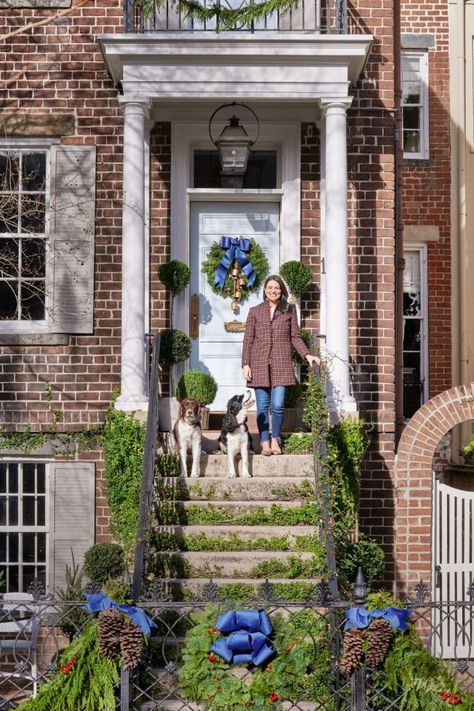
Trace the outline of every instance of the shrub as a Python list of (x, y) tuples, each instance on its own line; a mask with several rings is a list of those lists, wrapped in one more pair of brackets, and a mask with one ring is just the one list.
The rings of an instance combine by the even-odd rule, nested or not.
[(187, 397), (192, 397), (199, 401), (204, 406), (210, 404), (214, 399), (217, 392), (217, 384), (212, 375), (196, 370), (189, 370), (181, 376), (176, 389), (176, 396), (180, 401)]
[(281, 265), (280, 270), (280, 275), (286, 283), (291, 293), (296, 296), (299, 296), (310, 289), (313, 279), (312, 269), (307, 265), (299, 261), (289, 261)]
[(474, 434), (467, 444), (462, 448), (461, 453), (463, 457), (465, 464), (474, 464)]
[(285, 454), (310, 454), (313, 450), (313, 439), (311, 433), (304, 432), (302, 433), (292, 433), (283, 443), (283, 450)]
[(183, 262), (176, 260), (172, 260), (161, 265), (158, 270), (158, 276), (160, 280), (171, 292), (173, 296), (176, 296), (182, 292), (189, 283), (191, 275), (191, 271), (188, 265)]
[(114, 578), (123, 574), (125, 563), (123, 547), (118, 544), (111, 542), (101, 542), (90, 547), (86, 552), (84, 558), (84, 572), (90, 580), (102, 585), (110, 578)]
[(172, 365), (186, 360), (190, 354), (192, 345), (191, 340), (184, 332), (176, 329), (166, 329), (161, 332), (160, 345), (160, 362)]
[(347, 544), (340, 549), (338, 555), (338, 568), (342, 587), (348, 590), (351, 589), (356, 577), (358, 568), (362, 568), (368, 589), (370, 590), (376, 583), (380, 581), (383, 575), (385, 563), (385, 556), (381, 547), (374, 541), (370, 539), (362, 539), (356, 542)]

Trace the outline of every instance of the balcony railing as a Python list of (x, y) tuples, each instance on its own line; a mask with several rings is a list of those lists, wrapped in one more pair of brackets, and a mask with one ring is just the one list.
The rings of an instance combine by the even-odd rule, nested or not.
[[(124, 0), (124, 32), (137, 33), (168, 32), (208, 32), (212, 33), (228, 31), (245, 33), (276, 32), (281, 33), (294, 32), (328, 34), (346, 34), (348, 30), (347, 0), (301, 0), (296, 7), (282, 11), (276, 11), (257, 21), (239, 26), (227, 27), (220, 26), (215, 17), (205, 22), (198, 21), (182, 15), (177, 9), (176, 3), (171, 0), (165, 0), (157, 5), (151, 13), (144, 13), (141, 0)], [(234, 10), (236, 6), (232, 0), (219, 0), (222, 5)]]

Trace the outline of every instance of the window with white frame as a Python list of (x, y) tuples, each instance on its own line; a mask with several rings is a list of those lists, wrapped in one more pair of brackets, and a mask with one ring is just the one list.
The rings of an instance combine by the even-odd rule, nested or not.
[(403, 151), (405, 159), (425, 159), (429, 157), (429, 125), (428, 102), (429, 98), (428, 87), (428, 53), (424, 51), (412, 52), (402, 52), (401, 66), (402, 82), (403, 137)]
[(31, 149), (0, 151), (0, 320), (15, 321), (44, 321), (46, 312), (46, 194), (48, 174), (48, 151)]
[(3, 592), (26, 592), (33, 579), (39, 579), (46, 587), (47, 568), (47, 472), (45, 463), (33, 462), (24, 463), (14, 462), (0, 462), (0, 569)]
[(405, 418), (411, 418), (427, 398), (428, 389), (427, 316), (427, 256), (426, 245), (407, 247), (404, 251), (403, 306), (403, 413)]

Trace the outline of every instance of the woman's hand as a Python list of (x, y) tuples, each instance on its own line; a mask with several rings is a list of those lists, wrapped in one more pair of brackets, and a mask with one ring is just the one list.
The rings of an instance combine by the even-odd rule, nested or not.
[(316, 356), (309, 354), (306, 357), (306, 359), (310, 366), (317, 365), (319, 368), (321, 360)]
[(242, 374), (243, 378), (247, 381), (251, 381), (252, 377), (251, 373), (251, 369), (249, 365), (245, 365), (242, 369)]

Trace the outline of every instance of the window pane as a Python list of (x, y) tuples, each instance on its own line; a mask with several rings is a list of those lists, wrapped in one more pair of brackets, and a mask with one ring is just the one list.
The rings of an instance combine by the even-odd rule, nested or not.
[(7, 470), (7, 465), (4, 463), (0, 463), (0, 493), (4, 493), (6, 492)]
[(37, 562), (46, 562), (46, 533), (38, 533), (37, 536)]
[(0, 190), (4, 191), (15, 190), (18, 185), (19, 166), (18, 159), (18, 155), (8, 152), (6, 153), (0, 153)]
[[(250, 156), (243, 184), (243, 189), (271, 189), (277, 187), (277, 151), (253, 151)], [(194, 188), (222, 188), (221, 167), (218, 151), (195, 150), (194, 155)]]
[(46, 247), (44, 239), (21, 239), (21, 273), (23, 277), (40, 278), (45, 276), (45, 263)]
[(420, 331), (421, 323), (419, 319), (406, 319), (404, 322), (404, 332), (403, 349), (407, 351), (419, 351), (421, 342), (420, 337)]
[(41, 320), (45, 318), (45, 282), (43, 281), (33, 282), (23, 282), (21, 288), (21, 316), (22, 320)]
[(410, 130), (418, 130), (420, 127), (420, 108), (407, 108), (405, 107), (403, 111), (403, 125), (405, 131)]
[(17, 233), (18, 231), (19, 205), (19, 200), (18, 193), (8, 193), (0, 195), (0, 234)]
[(12, 277), (18, 278), (19, 262), (19, 243), (18, 239), (6, 238), (0, 238), (0, 276), (5, 279)]
[(0, 536), (0, 561), (2, 562), (6, 562), (7, 556), (7, 534), (5, 533), (1, 533)]
[(10, 533), (8, 539), (8, 558), (9, 562), (17, 562), (19, 557), (18, 541), (19, 535), (18, 533)]
[(0, 593), (4, 593), (6, 590), (7, 570), (6, 566), (0, 566)]
[(22, 186), (24, 191), (37, 191), (44, 190), (46, 173), (46, 153), (23, 153), (22, 180)]
[(7, 524), (7, 498), (2, 496), (1, 498), (0, 496), (0, 526), (6, 526)]
[(33, 533), (23, 533), (23, 562), (35, 562), (36, 544), (36, 535)]
[(18, 525), (18, 497), (14, 496), (9, 498), (8, 503), (8, 523), (10, 526), (14, 526)]
[(18, 464), (14, 463), (10, 463), (9, 466), (8, 478), (9, 480), (9, 491), (10, 493), (19, 491), (18, 482)]
[(45, 498), (43, 497), (38, 497), (37, 500), (37, 526), (41, 526), (45, 525)]
[(35, 566), (29, 565), (23, 567), (23, 592), (26, 592), (31, 584), (37, 576), (36, 575), (36, 570)]
[(21, 231), (29, 233), (44, 233), (45, 227), (45, 201), (44, 194), (34, 194), (32, 195), (22, 195), (21, 204), (22, 213), (21, 216)]
[(13, 282), (0, 281), (0, 318), (5, 320), (17, 318), (17, 299), (18, 285)]
[(44, 493), (45, 491), (45, 465), (43, 464), (37, 464), (37, 492), (40, 493)]
[(35, 464), (31, 463), (24, 463), (23, 466), (23, 493), (35, 493)]
[(19, 566), (10, 566), (8, 569), (8, 582), (7, 584), (9, 592), (20, 592), (19, 581)]
[(31, 496), (25, 496), (23, 499), (23, 519), (22, 523), (26, 526), (31, 526), (35, 525), (35, 498)]

